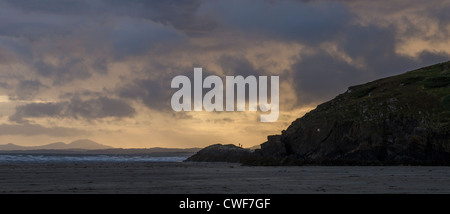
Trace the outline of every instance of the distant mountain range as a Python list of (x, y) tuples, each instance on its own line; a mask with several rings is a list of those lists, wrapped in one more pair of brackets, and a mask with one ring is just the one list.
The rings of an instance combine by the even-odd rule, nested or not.
[(8, 144), (0, 145), (0, 153), (6, 153), (10, 154), (19, 153), (42, 154), (121, 154), (125, 155), (130, 154), (143, 154), (141, 155), (150, 154), (156, 156), (188, 156), (192, 155), (200, 150), (200, 148), (163, 148), (159, 147), (149, 148), (134, 148), (128, 149), (116, 148), (98, 143), (91, 140), (86, 139), (82, 139), (67, 144), (62, 142), (57, 142), (39, 146), (21, 146), (10, 143)]
[(23, 150), (94, 150), (111, 149), (114, 147), (107, 146), (87, 139), (83, 139), (81, 140), (77, 140), (72, 142), (68, 144), (61, 142), (52, 143), (44, 145), (38, 146), (21, 146), (10, 143), (8, 144), (0, 145), (0, 150), (2, 151)]

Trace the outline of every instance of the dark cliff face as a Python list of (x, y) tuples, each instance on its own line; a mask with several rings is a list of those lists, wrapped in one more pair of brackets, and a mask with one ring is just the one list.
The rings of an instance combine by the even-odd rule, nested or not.
[(265, 164), (324, 164), (328, 165), (355, 164), (450, 164), (450, 62), (447, 62), (423, 68), (400, 75), (382, 79), (361, 85), (350, 87), (348, 91), (325, 103), (295, 121), (279, 136), (269, 136), (267, 142), (261, 145), (261, 150), (257, 151), (257, 155), (249, 159), (247, 163), (256, 165)]

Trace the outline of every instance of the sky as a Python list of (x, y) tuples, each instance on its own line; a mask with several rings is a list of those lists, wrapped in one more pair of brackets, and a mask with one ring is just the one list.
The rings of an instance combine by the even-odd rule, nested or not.
[[(268, 135), (279, 134), (295, 120), (322, 103), (346, 91), (348, 87), (404, 72), (450, 59), (450, 2), (443, 0), (424, 1), (420, 0), (401, 1), (391, 0), (368, 1), (360, 0), (322, 1), (266, 0), (179, 0), (0, 0), (0, 144), (12, 143), (25, 146), (41, 145), (56, 142), (67, 142), (87, 138), (106, 145), (123, 148), (176, 147), (180, 148), (201, 147), (217, 143), (253, 146), (264, 142)], [(279, 117), (276, 122), (260, 123), (260, 112), (174, 112), (170, 105), (171, 95), (177, 91), (170, 87), (171, 79), (178, 75), (185, 75), (192, 79), (195, 66), (203, 68), (203, 75), (232, 76), (279, 76)]]

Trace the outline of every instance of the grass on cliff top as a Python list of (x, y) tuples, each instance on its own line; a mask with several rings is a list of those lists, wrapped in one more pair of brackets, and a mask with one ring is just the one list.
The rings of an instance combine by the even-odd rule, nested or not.
[[(427, 93), (425, 95), (441, 101), (445, 96), (450, 95), (450, 62), (445, 62), (411, 71), (395, 76), (385, 78), (361, 85), (350, 87), (352, 97), (358, 99), (363, 99), (371, 96), (378, 97), (392, 97), (401, 98), (401, 96), (405, 96), (412, 95), (417, 96), (417, 93), (422, 94), (422, 92)], [(444, 107), (445, 103), (442, 103), (440, 107)], [(420, 95), (419, 98), (423, 98)]]
[[(349, 120), (355, 120), (361, 117), (362, 108), (368, 109), (375, 113), (381, 114), (385, 111), (396, 111), (396, 114), (415, 116), (419, 114), (426, 115), (430, 115), (430, 120), (450, 121), (450, 61), (407, 72), (402, 74), (381, 79), (364, 84), (350, 87), (347, 92), (338, 96), (334, 99), (318, 106), (317, 111), (327, 113), (311, 115), (309, 117), (328, 117), (345, 118)], [(394, 108), (399, 108), (396, 110), (391, 110)]]

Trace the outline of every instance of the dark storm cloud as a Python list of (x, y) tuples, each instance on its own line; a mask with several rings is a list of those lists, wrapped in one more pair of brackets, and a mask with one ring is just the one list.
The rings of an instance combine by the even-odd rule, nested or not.
[(222, 55), (218, 60), (217, 64), (220, 65), (226, 76), (235, 76), (240, 75), (244, 77), (246, 77), (252, 75), (257, 76), (261, 75), (262, 71), (255, 69), (253, 65), (243, 56)]
[(31, 118), (54, 117), (61, 117), (63, 114), (64, 109), (65, 109), (68, 104), (67, 102), (61, 102), (57, 103), (32, 103), (24, 105), (18, 106), (17, 105), (16, 110), (14, 114), (9, 117), (9, 120), (12, 121), (20, 123), (28, 122), (29, 121), (25, 119), (27, 118)]
[(443, 29), (445, 29), (446, 25), (450, 24), (450, 13), (448, 12), (450, 9), (450, 5), (446, 4), (448, 5), (431, 8), (431, 10), (429, 11), (422, 11), (424, 12), (434, 16), (438, 18), (440, 26), (439, 27)]
[[(172, 113), (171, 100), (172, 95), (179, 89), (172, 89), (171, 84), (172, 78), (178, 75), (183, 75), (189, 78), (191, 82), (191, 94), (193, 94), (194, 78), (194, 67), (202, 67), (197, 65), (192, 65), (192, 67), (180, 68), (175, 68), (169, 69), (159, 68), (161, 71), (172, 70), (172, 74), (161, 73), (160, 77), (156, 79), (135, 79), (130, 83), (125, 84), (117, 88), (115, 92), (123, 99), (128, 99), (135, 100), (144, 104), (147, 108), (164, 112), (171, 111)], [(210, 75), (217, 75), (203, 66), (202, 75), (203, 80)], [(203, 88), (201, 92), (204, 94), (211, 89)], [(145, 71), (152, 74), (153, 70), (149, 71)], [(177, 114), (181, 114), (180, 112), (176, 112)]]
[(343, 31), (342, 37), (338, 41), (338, 48), (353, 59), (360, 58), (365, 64), (365, 68), (361, 69), (338, 57), (324, 50), (319, 50), (312, 54), (308, 54), (302, 55), (301, 59), (292, 66), (294, 86), (302, 104), (308, 104), (327, 100), (345, 91), (347, 87), (365, 82), (381, 76), (403, 71), (405, 65), (412, 62), (404, 57), (397, 56), (395, 52), (395, 35), (392, 28), (381, 28), (374, 26), (347, 26)]
[[(121, 59), (130, 56), (143, 55), (148, 51), (157, 49), (164, 52), (171, 48), (170, 47), (169, 42), (174, 43), (180, 42), (183, 40), (182, 36), (173, 29), (168, 27), (150, 22), (140, 21), (133, 19), (122, 19), (117, 21), (115, 26), (108, 35), (106, 39), (111, 41), (114, 56), (118, 59)], [(162, 47), (161, 44), (168, 44)], [(163, 48), (166, 50), (161, 50)]]
[[(51, 14), (36, 13), (32, 13), (15, 10), (15, 8), (7, 7), (0, 0), (0, 35), (11, 38), (20, 38), (22, 43), (20, 44), (29, 49), (31, 44), (25, 42), (35, 42), (44, 39), (54, 39), (60, 36), (65, 36), (80, 35), (79, 27), (97, 19), (87, 19), (87, 17), (81, 16), (59, 16)], [(32, 1), (38, 3), (41, 1)]]
[(291, 1), (240, 1), (238, 5), (223, 1), (217, 4), (209, 2), (207, 3), (213, 11), (218, 12), (217, 16), (223, 20), (224, 24), (240, 30), (244, 32), (250, 33), (257, 37), (261, 36), (283, 40), (289, 40), (302, 42), (310, 44), (316, 44), (325, 41), (331, 40), (338, 36), (342, 29), (348, 24), (352, 17), (352, 15), (344, 4), (333, 2), (319, 2), (303, 3)]
[[(25, 1), (0, 1), (0, 48), (4, 47), (23, 62), (31, 65), (39, 76), (52, 79), (55, 85), (67, 83), (76, 80), (84, 80), (90, 78), (95, 73), (106, 75), (109, 62), (122, 60), (128, 57), (145, 55), (150, 51), (160, 54), (173, 51), (175, 46), (181, 45), (185, 39), (183, 33), (174, 28), (175, 19), (168, 21), (162, 21), (166, 18), (173, 17), (173, 14), (168, 14), (166, 10), (184, 14), (188, 11), (189, 5), (195, 3), (190, 1), (183, 4), (174, 4), (164, 1), (127, 1), (125, 5), (122, 1), (69, 1), (65, 0)], [(60, 58), (56, 64), (44, 60), (47, 55)], [(9, 60), (1, 53), (0, 60), (5, 61)], [(186, 21), (187, 17), (179, 15), (179, 19)], [(195, 9), (196, 5), (190, 8)], [(185, 15), (190, 17), (195, 15)]]
[(100, 92), (95, 91), (85, 90), (81, 90), (79, 91), (69, 92), (63, 93), (59, 95), (59, 99), (65, 100), (73, 98), (73, 97), (86, 98), (100, 97), (105, 96), (103, 95), (109, 92), (103, 91), (98, 91)]
[(11, 87), (11, 85), (7, 82), (0, 82), (0, 88), (6, 89), (10, 89)]
[(449, 54), (442, 52), (435, 52), (423, 51), (425, 52), (421, 52), (418, 57), (419, 61), (420, 62), (415, 62), (416, 66), (413, 68), (411, 69), (416, 69), (422, 66), (422, 67), (425, 66), (439, 63), (449, 61), (450, 59), (450, 58)]
[(69, 15), (74, 13), (79, 14), (84, 11), (89, 12), (92, 5), (88, 3), (92, 1), (85, 0), (41, 0), (37, 1), (29, 0), (4, 0), (9, 4), (22, 9), (28, 12), (42, 12), (46, 13), (65, 14), (69, 14)]
[[(96, 74), (107, 75), (109, 64), (135, 56), (144, 56), (150, 58), (154, 55), (172, 57), (171, 53), (181, 53), (180, 55), (199, 54), (197, 46), (191, 44), (189, 38), (197, 36), (205, 41), (219, 44), (201, 53), (207, 56), (210, 51), (225, 51), (223, 55), (213, 61), (228, 75), (266, 75), (264, 69), (256, 69), (245, 55), (227, 54), (226, 50), (247, 54), (248, 41), (256, 41), (263, 45), (265, 41), (299, 43), (310, 51), (299, 53), (299, 59), (289, 70), (284, 72), (280, 80), (291, 82), (302, 104), (324, 101), (342, 92), (349, 86), (396, 74), (419, 67), (447, 60), (448, 53), (422, 52), (416, 58), (400, 55), (396, 50), (401, 39), (396, 22), (379, 24), (370, 23), (360, 24), (360, 18), (351, 6), (352, 1), (268, 1), (246, 0), (239, 1), (161, 0), (44, 0), (38, 1), (16, 0), (0, 0), (0, 32), (0, 47), (16, 55), (29, 65), (38, 77), (49, 79), (55, 88), (77, 80), (87, 80)], [(127, 117), (134, 114), (134, 109), (122, 100), (137, 100), (148, 108), (164, 111), (170, 109), (170, 81), (177, 73), (192, 77), (193, 66), (178, 72), (165, 72), (172, 69), (168, 63), (157, 64), (153, 61), (151, 66), (158, 69), (144, 68), (143, 77), (124, 82), (111, 91), (121, 99), (111, 99), (101, 94), (83, 100), (74, 94), (72, 100), (43, 104), (37, 103), (17, 107), (16, 113), (9, 118), (15, 122), (34, 117), (59, 117), (82, 118)], [(32, 98), (45, 86), (29, 82), (15, 90), (15, 96), (22, 99)], [(421, 13), (439, 20), (440, 29), (445, 29), (450, 20), (447, 7), (441, 7)], [(402, 26), (410, 37), (423, 35), (423, 29), (405, 18)], [(360, 61), (362, 66), (355, 65), (332, 52), (324, 49), (322, 45), (327, 42), (336, 46), (337, 50), (356, 61)], [(441, 34), (429, 36), (429, 39), (448, 39), (448, 34), (441, 30)], [(58, 58), (56, 63), (46, 62), (45, 54)], [(224, 48), (230, 41), (215, 41), (223, 39), (236, 41), (237, 46)], [(203, 76), (209, 75), (207, 69), (197, 62), (190, 62), (197, 67), (204, 67)], [(393, 3), (392, 13), (404, 9)], [(82, 47), (82, 53), (71, 54), (78, 47)], [(224, 32), (224, 37), (207, 37)], [(0, 61), (8, 61), (0, 51)], [(60, 98), (69, 99), (70, 95)]]
[(135, 112), (134, 108), (122, 100), (103, 97), (85, 100), (83, 100), (78, 97), (74, 97), (69, 101), (64, 102), (42, 103), (32, 103), (16, 107), (15, 113), (9, 117), (9, 120), (20, 123), (30, 122), (26, 118), (42, 118), (46, 117), (55, 118), (71, 118), (78, 119), (83, 118), (88, 120), (93, 119), (98, 119), (110, 117), (121, 118), (130, 117), (134, 116)]
[(118, 16), (145, 19), (171, 26), (185, 33), (193, 35), (214, 29), (217, 24), (209, 17), (198, 16), (196, 12), (200, 6), (202, 1), (198, 0), (129, 0), (125, 1), (119, 0), (51, 0), (38, 1), (18, 0), (7, 0), (8, 5), (15, 7), (27, 12), (33, 12), (62, 15), (103, 16)]
[(98, 60), (97, 58), (93, 64), (92, 63), (92, 68), (98, 73), (102, 74), (106, 74), (108, 70), (107, 63), (108, 63), (106, 59), (102, 58), (98, 58)]
[(145, 80), (138, 79), (134, 80), (132, 84), (127, 84), (123, 87), (119, 88), (117, 92), (121, 98), (137, 100), (143, 103), (147, 108), (159, 110), (164, 111), (171, 110), (170, 102), (171, 94), (170, 87), (170, 83), (171, 79), (165, 78), (164, 79), (156, 80), (145, 79)]
[(396, 43), (395, 34), (395, 30), (391, 26), (382, 28), (376, 26), (371, 25), (367, 26), (350, 26), (346, 28), (342, 37), (338, 42), (338, 48), (352, 58), (364, 61), (364, 68), (359, 68), (323, 50), (302, 56), (300, 60), (292, 66), (294, 86), (300, 99), (301, 104), (307, 104), (317, 102), (325, 101), (343, 92), (350, 86), (360, 84), (380, 78), (401, 73), (424, 66), (448, 60), (449, 55), (445, 53), (439, 53), (423, 52), (415, 59), (397, 54), (395, 50)]
[[(8, 55), (17, 56), (22, 56), (20, 57), (29, 60), (32, 58), (32, 52), (28, 44), (22, 40), (16, 38), (0, 37), (0, 64), (3, 63), (7, 63), (12, 60), (10, 56), (8, 58)], [(0, 35), (4, 34), (0, 32)]]
[(11, 100), (28, 100), (33, 99), (35, 95), (39, 93), (39, 91), (43, 88), (47, 88), (47, 86), (43, 84), (38, 80), (22, 80), (17, 84), (14, 95), (10, 95), (9, 98)]
[(219, 24), (210, 16), (198, 16), (197, 11), (203, 2), (200, 0), (154, 0), (150, 1), (144, 0), (136, 0), (126, 1), (116, 0), (114, 1), (104, 1), (115, 13), (132, 17), (136, 17), (148, 19), (157, 22), (172, 26), (176, 29), (190, 35), (201, 34), (213, 30)]
[[(56, 85), (64, 84), (71, 81), (78, 79), (83, 80), (88, 78), (92, 76), (92, 72), (90, 72), (89, 67), (86, 63), (84, 59), (80, 58), (71, 58), (55, 66), (42, 61), (38, 61), (34, 63), (34, 67), (36, 71), (40, 76), (47, 77), (53, 79), (53, 83)], [(100, 73), (105, 73), (102, 69)]]
[(121, 100), (117, 99), (113, 99), (105, 97), (101, 97), (96, 99), (92, 99), (84, 101), (77, 97), (71, 99), (70, 103), (67, 108), (65, 114), (71, 117), (76, 118), (82, 117), (81, 118), (93, 119), (109, 117), (115, 117), (119, 118), (130, 117), (135, 114), (135, 110), (127, 103)]
[(89, 134), (89, 132), (84, 130), (74, 128), (60, 127), (46, 127), (36, 124), (0, 124), (0, 136), (7, 135), (30, 136), (45, 135), (55, 137), (81, 136), (79, 135), (85, 136)]
[(335, 58), (329, 54), (322, 51), (321, 52), (311, 55), (303, 57), (302, 60), (294, 64), (292, 68), (293, 72), (294, 87), (299, 98), (300, 105), (306, 105), (314, 102), (323, 101), (323, 99), (328, 99), (332, 96), (342, 92), (349, 83), (356, 83), (362, 78), (362, 74), (358, 73), (358, 69), (353, 67), (344, 61)]
[(398, 55), (395, 51), (396, 45), (396, 38), (395, 29), (393, 26), (383, 27), (379, 27), (372, 25), (366, 26), (348, 26), (345, 30), (342, 41), (339, 41), (339, 47), (348, 55), (353, 58), (362, 58), (366, 64), (366, 68), (364, 72), (367, 77), (379, 77), (387, 75), (391, 75), (397, 73), (404, 72), (408, 66), (414, 63), (410, 58)]

